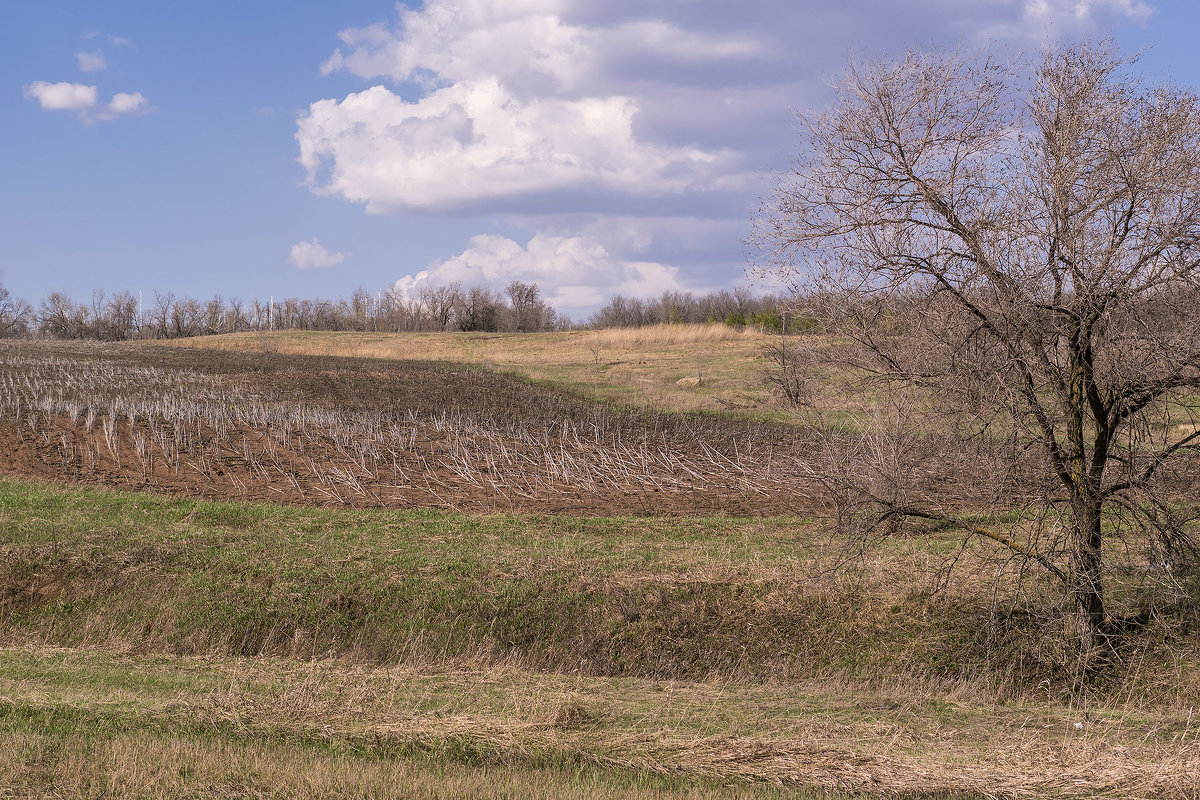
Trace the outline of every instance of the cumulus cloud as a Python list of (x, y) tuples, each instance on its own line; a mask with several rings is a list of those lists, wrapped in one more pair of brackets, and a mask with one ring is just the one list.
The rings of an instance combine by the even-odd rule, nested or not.
[(85, 111), (95, 107), (97, 100), (97, 90), (95, 86), (85, 85), (67, 82), (51, 83), (44, 81), (35, 81), (25, 88), (26, 97), (37, 100), (43, 110)]
[(655, 52), (661, 60), (695, 65), (748, 58), (758, 45), (753, 38), (687, 31), (665, 21), (635, 20), (614, 30), (596, 31), (566, 21), (560, 14), (568, 4), (557, 0), (524, 0), (520, 2), (430, 0), (419, 10), (402, 10), (398, 29), (378, 25), (344, 31), (340, 38), (347, 49), (335, 52), (322, 68), (421, 87), (414, 100), (381, 84), (339, 100), (315, 102), (297, 124), (300, 159), (313, 190), (363, 204), (371, 212), (429, 211), (460, 214), (549, 208), (600, 211), (624, 204), (677, 208), (681, 198), (727, 192), (742, 170), (738, 153), (718, 142), (650, 140), (639, 135), (636, 124), (645, 104), (631, 87), (610, 79), (608, 66), (622, 51)]
[(36, 100), (43, 110), (76, 112), (86, 124), (96, 120), (112, 120), (122, 116), (143, 113), (149, 109), (148, 99), (140, 93), (118, 93), (105, 105), (98, 104), (97, 88), (93, 86), (67, 82), (51, 83), (37, 80), (24, 88), (26, 97)]
[(602, 304), (613, 293), (639, 296), (656, 295), (666, 290), (680, 288), (678, 269), (658, 262), (629, 260), (615, 257), (597, 240), (585, 237), (560, 237), (537, 234), (524, 245), (501, 235), (479, 235), (471, 238), (469, 246), (457, 255), (434, 263), (426, 270), (400, 278), (395, 287), (407, 295), (423, 285), (435, 286), (458, 282), (468, 286), (486, 286), (499, 289), (514, 280), (536, 283), (544, 290), (545, 297), (555, 308), (570, 313), (588, 310)]
[[(553, 265), (588, 263), (613, 278), (602, 285), (605, 295), (644, 278), (648, 292), (677, 286), (680, 273), (689, 285), (712, 285), (739, 268), (723, 249), (722, 263), (687, 245), (682, 231), (743, 229), (764, 186), (760, 177), (785, 165), (796, 127), (793, 110), (824, 106), (829, 98), (828, 77), (841, 71), (851, 50), (867, 57), (894, 53), (900, 43), (983, 43), (996, 38), (1025, 48), (1048, 36), (1071, 35), (1144, 20), (1156, 10), (1147, 0), (913, 0), (899, 5), (857, 0), (822, 5), (783, 0), (652, 2), (641, 0), (427, 0), (416, 9), (399, 4), (396, 19), (341, 31), (339, 45), (322, 66), (323, 73), (344, 72), (369, 82), (360, 91), (315, 102), (297, 120), (298, 157), (313, 192), (360, 204), (373, 213), (489, 216), (539, 232), (524, 247), (504, 237), (478, 237), (466, 251), (405, 280), (432, 280), (466, 270), (529, 270), (546, 263), (542, 286), (582, 297), (602, 284), (574, 280), (572, 270)], [(607, 218), (660, 220), (640, 257)], [(680, 242), (673, 257), (662, 242)]]
[(295, 267), (301, 270), (328, 268), (342, 264), (347, 258), (346, 254), (339, 252), (331, 252), (315, 238), (311, 242), (303, 241), (295, 244), (290, 248), (289, 260)]
[(605, 4), (606, 11), (585, 0), (428, 0), (417, 10), (400, 6), (398, 21), (342, 31), (341, 44), (321, 68), (389, 82), (337, 99), (315, 101), (299, 119), (295, 136), (311, 189), (359, 204), (376, 213), (427, 211), (460, 214), (564, 209), (607, 212), (624, 202), (676, 216), (684, 205), (711, 205), (716, 193), (727, 212), (744, 210), (753, 188), (752, 175), (777, 163), (780, 144), (791, 128), (788, 107), (824, 96), (823, 72), (844, 62), (847, 47), (942, 36), (957, 39), (1058, 23), (1098, 24), (1115, 19), (1141, 20), (1154, 11), (1144, 0), (926, 0), (889, 11), (862, 0), (818, 8), (783, 0), (695, 0), (686, 4)]
[(338, 101), (315, 102), (299, 124), (300, 159), (317, 191), (365, 204), (371, 212), (430, 210), (458, 212), (508, 210), (570, 193), (573, 205), (584, 207), (610, 201), (613, 194), (662, 197), (719, 186), (725, 153), (683, 145), (671, 147), (640, 143), (632, 132), (636, 103), (622, 96), (521, 102), (494, 79), (453, 85), (410, 103), (380, 85)]
[(142, 112), (148, 108), (148, 99), (137, 91), (132, 93), (117, 93), (106, 107), (106, 113), (116, 116)]
[(106, 58), (102, 52), (95, 51), (91, 52), (76, 52), (75, 56), (79, 70), (83, 72), (91, 72), (102, 71), (107, 68)]

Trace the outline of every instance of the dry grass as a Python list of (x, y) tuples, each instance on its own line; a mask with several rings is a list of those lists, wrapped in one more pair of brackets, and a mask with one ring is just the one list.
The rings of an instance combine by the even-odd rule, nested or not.
[(632, 328), (614, 328), (583, 332), (581, 339), (585, 347), (598, 346), (602, 348), (627, 349), (642, 347), (676, 347), (730, 342), (743, 343), (749, 341), (757, 343), (765, 339), (764, 334), (754, 328), (735, 329), (726, 325), (684, 324), (680, 325), (661, 325)]
[(666, 325), (641, 328), (523, 334), (454, 333), (404, 333), (400, 334), (287, 332), (272, 334), (237, 334), (170, 341), (175, 346), (302, 355), (328, 355), (370, 358), (429, 360), (481, 364), (572, 389), (589, 397), (634, 405), (690, 411), (729, 408), (760, 411), (772, 407), (771, 397), (758, 384), (762, 347), (771, 338), (752, 329), (736, 330), (723, 325)]
[(777, 794), (754, 786), (725, 787), (582, 769), (535, 768), (501, 763), (473, 764), (427, 758), (382, 757), (378, 755), (278, 739), (215, 736), (207, 732), (197, 734), (133, 731), (98, 737), (90, 730), (61, 735), (32, 731), (13, 732), (0, 729), (0, 794), (7, 797), (44, 796), (67, 799), (122, 798), (423, 798), (475, 798), (485, 800), (516, 797), (579, 800), (587, 798), (697, 800), (772, 797)]
[(799, 458), (807, 452), (797, 430), (764, 422), (622, 410), (480, 369), (401, 361), (387, 370), (378, 363), (349, 359), (171, 351), (180, 366), (163, 365), (163, 351), (25, 342), (0, 346), (0, 467), (46, 477), (184, 492), (188, 494), (311, 504), (396, 507), (431, 506), (486, 510), (520, 509), (660, 513), (787, 511), (812, 492)]
[[(755, 784), (875, 795), (1009, 797), (1193, 798), (1200, 781), (1200, 735), (1188, 711), (1144, 713), (1105, 706), (1083, 709), (1051, 704), (983, 704), (916, 684), (873, 688), (833, 683), (741, 686), (724, 683), (657, 682), (533, 673), (511, 668), (443, 671), (365, 668), (338, 661), (299, 665), (289, 661), (146, 658), (74, 650), (3, 650), (0, 688), (6, 700), (0, 715), (0, 774), (36, 781), (36, 763), (57, 750), (54, 777), (66, 796), (80, 796), (110, 783), (125, 797), (133, 785), (156, 787), (165, 796), (200, 782), (296, 795), (307, 792), (359, 795), (372, 783), (379, 792), (399, 775), (435, 790), (492, 796), (485, 787), (495, 776), (479, 768), (495, 764), (501, 782), (566, 796), (713, 796), (713, 787), (730, 784), (749, 794)], [(666, 783), (657, 787), (646, 776), (685, 780), (683, 795)]]

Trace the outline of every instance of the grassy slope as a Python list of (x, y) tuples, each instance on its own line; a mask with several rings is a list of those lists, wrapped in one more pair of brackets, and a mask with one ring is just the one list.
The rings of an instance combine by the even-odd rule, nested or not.
[(689, 411), (734, 408), (762, 411), (772, 408), (770, 396), (757, 379), (762, 367), (761, 349), (770, 338), (751, 330), (737, 331), (724, 326), (682, 325), (634, 329), (524, 334), (457, 333), (405, 333), (401, 334), (290, 332), (267, 334), (236, 334), (169, 341), (165, 345), (297, 354), (431, 360), (481, 364), (568, 388), (587, 397), (633, 405)]
[[(242, 796), (702, 797), (775, 795), (774, 783), (808, 796), (835, 789), (893, 796), (1007, 796), (1193, 797), (1200, 782), (1200, 752), (1192, 710), (1200, 698), (1195, 647), (1174, 639), (1135, 652), (1126, 679), (1079, 705), (1046, 662), (997, 673), (996, 649), (1029, 644), (987, 641), (978, 587), (992, 578), (967, 567), (942, 595), (928, 595), (927, 571), (956, 550), (951, 539), (891, 540), (852, 576), (813, 569), (837, 554), (804, 520), (616, 519), (329, 511), (181, 501), (124, 493), (57, 489), (0, 479), (0, 732), (0, 791), (73, 797)], [(507, 369), (607, 400), (680, 409), (770, 405), (753, 383), (763, 338), (717, 328), (529, 335), (421, 334), (288, 334), (192, 340), (182, 344), (268, 351), (463, 361)]]
[(1134, 706), (1116, 693), (1084, 710), (1038, 694), (1004, 695), (981, 670), (969, 620), (951, 593), (932, 600), (904, 584), (903, 576), (939, 552), (938, 542), (895, 542), (856, 584), (817, 577), (798, 583), (800, 565), (824, 547), (801, 520), (623, 520), (468, 516), (437, 513), (342, 512), (182, 501), (125, 493), (58, 489), (0, 479), (2, 629), (8, 644), (0, 659), (0, 787), (70, 796), (232, 795), (674, 797), (726, 796), (720, 786), (732, 780), (742, 796), (770, 795), (755, 783), (941, 797), (951, 789), (1047, 796), (1187, 796), (1200, 771), (1190, 698)]
[(838, 577), (804, 580), (824, 546), (814, 527), (796, 519), (690, 519), (476, 516), (429, 512), (334, 511), (245, 504), (196, 503), (128, 493), (57, 489), (7, 479), (0, 482), (0, 523), (4, 530), (2, 589), (7, 593), (3, 635), (71, 646), (124, 646), (128, 643), (181, 654), (349, 656), (379, 663), (457, 660), (516, 661), (531, 667), (667, 679), (727, 678), (741, 680), (868, 675), (962, 677), (981, 667), (977, 623), (966, 614), (945, 615), (962, 604), (952, 592), (931, 599), (910, 577), (953, 550), (953, 542), (897, 541), (869, 565), (869, 586)]

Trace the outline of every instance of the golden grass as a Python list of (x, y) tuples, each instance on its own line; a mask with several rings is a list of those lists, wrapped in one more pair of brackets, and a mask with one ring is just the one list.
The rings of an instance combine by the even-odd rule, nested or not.
[(426, 758), (387, 758), (326, 750), (282, 740), (215, 738), (211, 735), (163, 734), (143, 731), (125, 732), (97, 742), (88, 735), (65, 736), (0, 732), (0, 792), (90, 800), (94, 798), (262, 797), (283, 798), (477, 798), (481, 800), (521, 797), (572, 800), (601, 797), (622, 800), (670, 798), (684, 800), (773, 796), (752, 786), (732, 788), (707, 785), (689, 786), (587, 771), (495, 764), (477, 765), (433, 761)]
[(760, 342), (765, 338), (764, 334), (753, 328), (736, 329), (725, 325), (682, 324), (648, 326), (633, 328), (614, 328), (583, 332), (582, 339), (586, 346), (599, 346), (605, 348), (623, 349), (641, 347), (673, 347), (731, 342)]
[(772, 407), (771, 395), (759, 385), (758, 374), (762, 366), (761, 351), (770, 337), (752, 329), (737, 330), (723, 325), (688, 324), (624, 329), (531, 333), (325, 333), (289, 332), (258, 334), (235, 334), (168, 341), (155, 344), (239, 351), (470, 363), (507, 371), (568, 388), (594, 398), (636, 405), (687, 411), (729, 408), (760, 410)]
[[(916, 684), (870, 688), (833, 682), (746, 686), (723, 683), (658, 682), (544, 674), (510, 668), (435, 670), (367, 668), (340, 661), (299, 664), (287, 660), (183, 659), (26, 648), (0, 652), (0, 786), (55, 788), (57, 796), (96, 797), (106, 785), (114, 796), (170, 796), (206, 787), (210, 795), (259, 792), (273, 796), (508, 796), (519, 787), (546, 797), (719, 797), (713, 787), (731, 785), (748, 797), (759, 784), (874, 795), (1188, 798), (1200, 783), (1200, 737), (1189, 711), (1148, 713), (1101, 707), (1084, 709), (1049, 703), (985, 704)], [(656, 785), (647, 776), (685, 780), (684, 786)]]

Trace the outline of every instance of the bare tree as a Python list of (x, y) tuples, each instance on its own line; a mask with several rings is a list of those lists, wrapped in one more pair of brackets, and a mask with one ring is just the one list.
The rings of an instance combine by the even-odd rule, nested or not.
[(380, 315), (383, 329), (392, 332), (397, 332), (408, 330), (411, 323), (412, 309), (412, 301), (407, 298), (402, 289), (393, 285), (382, 294)]
[(159, 339), (168, 338), (171, 334), (170, 324), (171, 316), (171, 309), (176, 299), (172, 291), (162, 294), (156, 291), (152, 313), (152, 321), (155, 330), (154, 337)]
[(103, 307), (103, 320), (96, 320), (97, 334), (101, 339), (115, 341), (122, 341), (136, 336), (138, 331), (138, 302), (131, 292), (121, 291), (109, 297)]
[(212, 335), (226, 332), (225, 326), (226, 320), (226, 311), (224, 298), (218, 294), (208, 301), (204, 306), (200, 328), (203, 335)]
[[(912, 53), (901, 61), (849, 67), (834, 107), (811, 123), (802, 155), (765, 204), (754, 238), (768, 252), (763, 268), (788, 275), (799, 292), (828, 298), (821, 322), (854, 342), (842, 360), (889, 384), (918, 390), (907, 414), (926, 409), (922, 434), (897, 417), (890, 446), (846, 445), (850, 458), (825, 470), (860, 506), (840, 519), (877, 532), (901, 521), (926, 520), (993, 543), (1062, 586), (1085, 665), (1122, 630), (1106, 594), (1116, 546), (1168, 571), (1193, 543), (1181, 521), (1180, 489), (1194, 495), (1195, 477), (1183, 472), (1200, 441), (1193, 394), (1200, 383), (1200, 113), (1194, 93), (1167, 85), (1147, 90), (1108, 43), (1050, 48), (1031, 69), (986, 54)], [(997, 467), (994, 483), (1006, 487), (1008, 511), (987, 524), (937, 494), (924, 479), (938, 460), (954, 461), (977, 485)]]
[(25, 335), (34, 317), (32, 309), (26, 301), (13, 297), (6, 288), (0, 285), (0, 338), (12, 337)]
[(371, 327), (371, 312), (374, 298), (364, 287), (360, 286), (352, 294), (349, 303), (350, 326), (354, 331), (365, 331)]
[(540, 296), (539, 287), (535, 284), (529, 284), (519, 281), (512, 281), (505, 287), (505, 293), (510, 299), (513, 329), (522, 332), (531, 332), (553, 328), (554, 312)]
[(228, 330), (234, 332), (243, 332), (250, 329), (250, 324), (247, 318), (245, 304), (241, 298), (233, 297), (229, 299), (227, 310), (225, 313), (226, 319), (224, 327)]
[(448, 330), (454, 314), (455, 307), (460, 304), (460, 299), (462, 291), (461, 286), (457, 281), (451, 284), (438, 286), (423, 284), (418, 291), (418, 303), (428, 317), (433, 330), (443, 331)]
[(812, 389), (808, 368), (811, 358), (804, 345), (793, 338), (785, 336), (781, 336), (763, 346), (761, 353), (766, 365), (761, 374), (762, 383), (782, 400), (786, 405), (796, 408), (801, 408), (809, 402)]
[(464, 293), (460, 293), (454, 315), (460, 331), (487, 331), (494, 332), (498, 330), (503, 309), (503, 297), (497, 292), (487, 287), (473, 287)]
[(57, 338), (71, 338), (73, 334), (74, 303), (69, 296), (61, 292), (53, 292), (41, 301), (38, 316), (40, 327), (44, 334)]
[(170, 307), (170, 331), (167, 338), (185, 338), (199, 335), (202, 331), (204, 312), (199, 302), (193, 298), (185, 297), (174, 301)]

